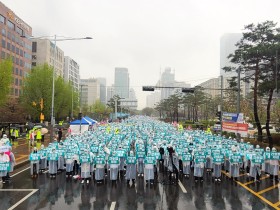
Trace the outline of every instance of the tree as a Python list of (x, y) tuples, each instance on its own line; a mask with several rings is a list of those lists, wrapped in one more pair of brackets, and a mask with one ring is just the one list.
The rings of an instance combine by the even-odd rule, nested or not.
[(101, 120), (109, 117), (110, 112), (112, 112), (112, 109), (108, 107), (106, 107), (103, 103), (102, 104), (100, 100), (96, 100), (94, 104), (91, 106), (90, 107), (91, 114), (89, 115), (93, 115), (91, 117), (95, 118), (93, 119), (98, 119), (99, 121)]
[(153, 108), (147, 107), (143, 109), (142, 108), (141, 114), (144, 115), (148, 116), (152, 116), (152, 114), (153, 114), (155, 110)]
[(10, 86), (12, 82), (13, 77), (12, 76), (13, 66), (11, 58), (6, 60), (2, 60), (0, 63), (0, 106), (4, 104), (5, 104), (6, 100), (7, 100), (10, 89)]
[[(258, 113), (258, 97), (260, 94), (260, 87), (262, 83), (265, 84), (267, 83), (266, 78), (271, 77), (271, 68), (267, 66), (271, 63), (271, 56), (269, 56), (275, 47), (278, 46), (279, 40), (279, 29), (274, 27), (277, 25), (271, 21), (266, 21), (257, 25), (251, 24), (245, 26), (243, 36), (240, 41), (236, 44), (237, 48), (234, 53), (228, 56), (231, 62), (239, 66), (239, 67), (224, 67), (223, 69), (227, 72), (234, 72), (240, 67), (241, 72), (245, 75), (242, 79), (245, 83), (251, 81), (254, 83), (253, 88), (253, 103), (254, 117), (258, 131), (258, 140), (262, 142), (262, 130), (260, 121)], [(272, 100), (270, 96), (271, 92), (275, 87), (266, 88), (268, 96), (267, 119), (267, 124), (269, 124), (270, 119), (270, 105), (269, 101)], [(270, 139), (270, 143), (272, 143), (272, 139)]]
[[(45, 115), (45, 120), (50, 120), (52, 103), (53, 68), (46, 64), (37, 66), (31, 70), (30, 74), (25, 78), (23, 88), (23, 93), (20, 98), (21, 103), (26, 109), (31, 116), (33, 120), (39, 121), (39, 117), (41, 112)], [(55, 78), (54, 107), (54, 116), (58, 119), (63, 119), (71, 113), (72, 103), (72, 93), (73, 95), (73, 101), (74, 109), (76, 109), (78, 100), (77, 93), (74, 92), (72, 86), (64, 81), (61, 77), (57, 77), (59, 78)], [(43, 98), (43, 106), (41, 109), (40, 102)]]

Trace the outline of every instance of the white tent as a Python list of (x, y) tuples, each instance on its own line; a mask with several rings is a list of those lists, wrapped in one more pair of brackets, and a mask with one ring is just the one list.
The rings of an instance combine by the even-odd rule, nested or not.
[(87, 119), (83, 117), (81, 120), (77, 120), (70, 122), (71, 135), (72, 134), (76, 134), (85, 133), (83, 132), (88, 131), (90, 125), (91, 127), (92, 123), (93, 122), (88, 121)]

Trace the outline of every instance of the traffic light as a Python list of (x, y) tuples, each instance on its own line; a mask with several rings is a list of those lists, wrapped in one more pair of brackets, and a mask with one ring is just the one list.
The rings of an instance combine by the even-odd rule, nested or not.
[(81, 120), (82, 118), (82, 113), (79, 113), (78, 115), (78, 119)]
[(142, 89), (144, 91), (153, 91), (156, 89), (152, 86), (143, 86)]
[(218, 111), (216, 114), (217, 118), (218, 116), (219, 121), (221, 121), (221, 111)]
[(194, 88), (182, 88), (182, 92), (187, 93), (194, 93)]

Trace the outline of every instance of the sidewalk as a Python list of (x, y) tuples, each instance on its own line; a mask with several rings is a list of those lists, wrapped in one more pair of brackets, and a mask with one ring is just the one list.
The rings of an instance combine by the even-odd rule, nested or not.
[[(18, 140), (14, 143), (12, 147), (12, 151), (14, 154), (16, 161), (15, 169), (16, 168), (18, 168), (24, 165), (29, 162), (29, 155), (34, 147), (30, 146), (26, 139), (24, 138), (18, 138)], [(49, 143), (49, 136), (46, 136), (45, 139), (44, 143), (43, 143), (45, 147), (47, 147)]]

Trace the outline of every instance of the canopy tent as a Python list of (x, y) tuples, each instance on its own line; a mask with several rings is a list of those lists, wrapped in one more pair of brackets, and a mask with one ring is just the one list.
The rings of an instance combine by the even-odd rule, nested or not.
[(87, 116), (84, 117), (84, 118), (92, 123), (92, 125), (96, 123), (97, 123), (97, 121)]
[(70, 123), (71, 134), (76, 134), (83, 133), (89, 129), (89, 126), (93, 125), (92, 124), (92, 122), (91, 122), (84, 117), (80, 120), (78, 119), (71, 122)]

